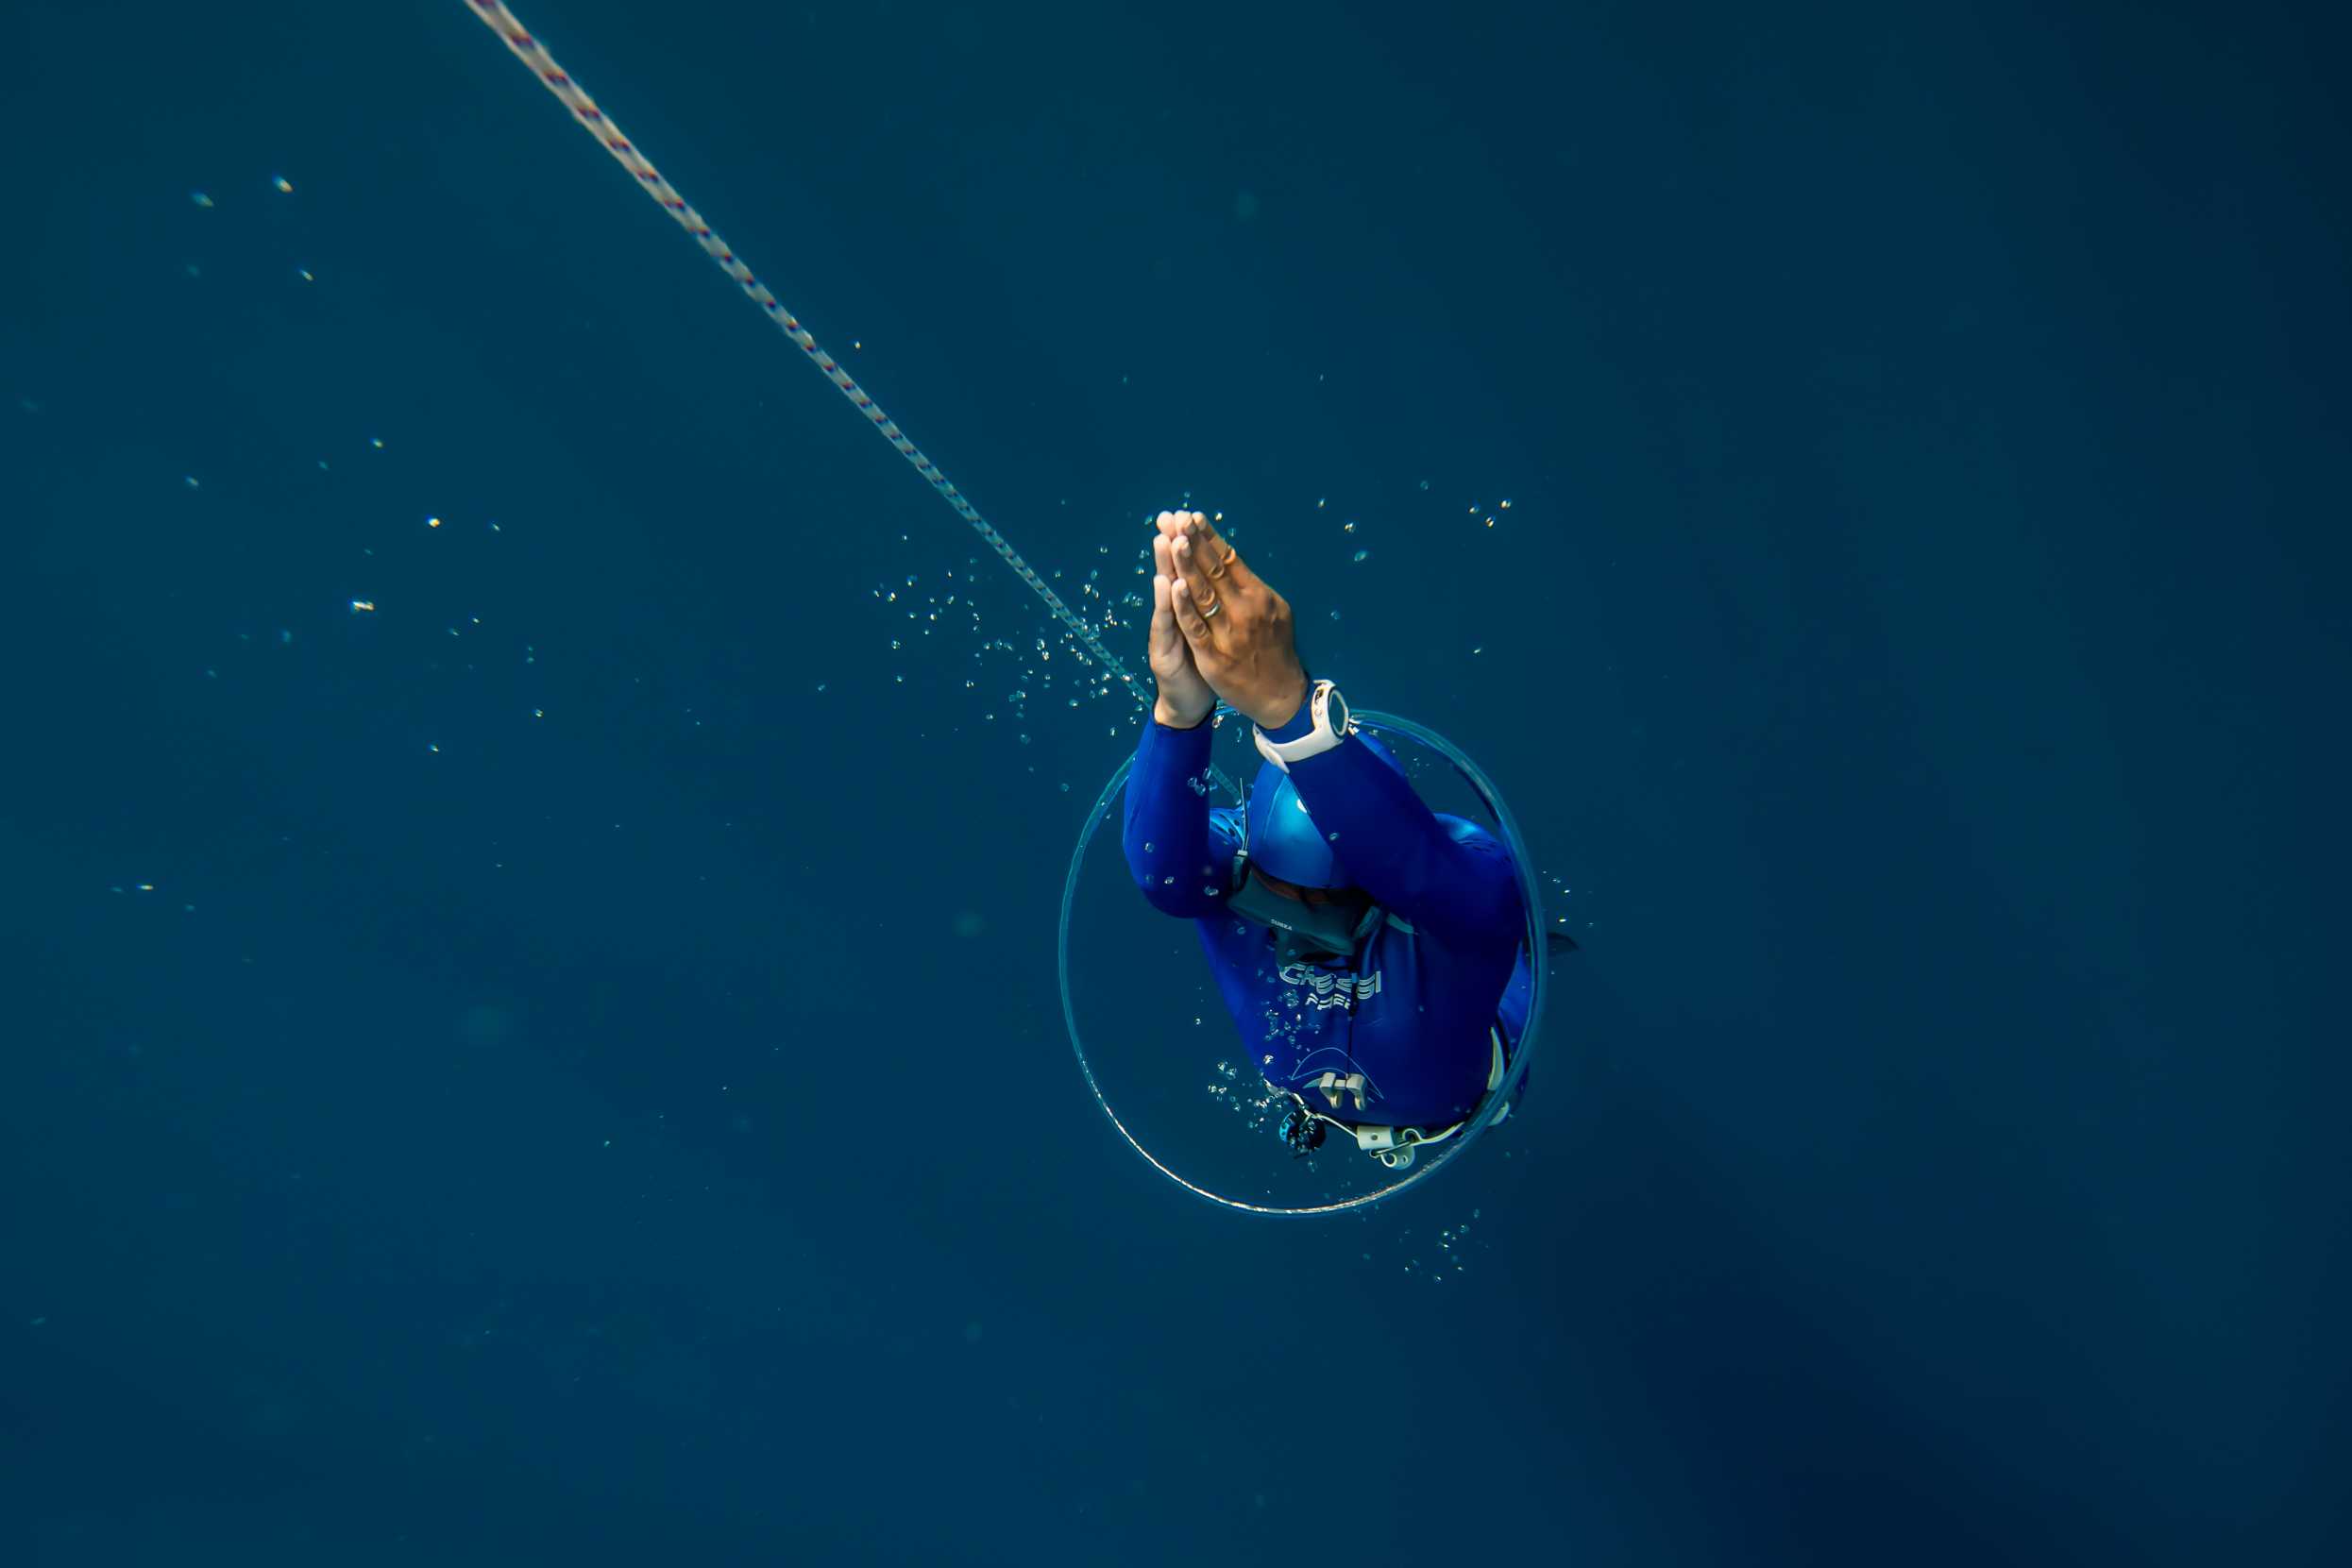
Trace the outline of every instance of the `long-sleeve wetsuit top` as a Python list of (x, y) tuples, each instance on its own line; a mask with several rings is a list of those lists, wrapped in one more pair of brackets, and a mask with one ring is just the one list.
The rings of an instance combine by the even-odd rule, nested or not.
[[(1522, 1029), (1529, 999), (1523, 902), (1507, 850), (1490, 832), (1465, 819), (1433, 813), (1400, 774), (1350, 740), (1290, 766), (1290, 778), (1316, 828), (1334, 839), (1350, 873), (1384, 914), (1345, 958), (1283, 957), (1275, 931), (1227, 911), (1244, 839), (1240, 810), (1211, 807), (1207, 789), (1212, 725), (1176, 731), (1147, 718), (1126, 788), (1123, 844), (1132, 876), (1156, 910), (1194, 921), (1227, 1009), (1256, 1067), (1272, 1086), (1299, 1092), (1315, 1108), (1352, 1123), (1440, 1127), (1473, 1111), (1488, 1085), (1496, 1024), (1510, 1046)], [(1326, 1071), (1365, 1074), (1365, 1103), (1334, 1107), (1315, 1090)], [(1312, 722), (1303, 715), (1271, 738), (1291, 739)]]

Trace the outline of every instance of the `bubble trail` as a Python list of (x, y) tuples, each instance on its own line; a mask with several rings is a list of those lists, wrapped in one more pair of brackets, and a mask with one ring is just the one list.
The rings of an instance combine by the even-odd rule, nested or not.
[(754, 275), (735, 251), (678, 193), (515, 16), (502, 0), (465, 0), (468, 9), (489, 27), (575, 119), (703, 249), (710, 258), (808, 359), (1027, 585), (1100, 664), (1145, 708), (1154, 697), (1009, 543)]

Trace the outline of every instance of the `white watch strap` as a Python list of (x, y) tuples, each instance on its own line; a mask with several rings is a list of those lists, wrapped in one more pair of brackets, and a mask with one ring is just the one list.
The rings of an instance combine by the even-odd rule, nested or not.
[(1317, 680), (1309, 700), (1312, 730), (1292, 741), (1273, 742), (1261, 728), (1253, 726), (1256, 748), (1263, 758), (1286, 773), (1292, 763), (1328, 750), (1338, 746), (1355, 727), (1351, 714), (1344, 730), (1334, 730), (1329, 715), (1329, 702), (1336, 686), (1330, 680)]

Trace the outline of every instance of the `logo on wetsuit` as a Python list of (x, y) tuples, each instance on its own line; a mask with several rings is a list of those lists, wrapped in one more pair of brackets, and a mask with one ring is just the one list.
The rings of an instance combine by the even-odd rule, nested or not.
[(1326, 970), (1305, 963), (1285, 963), (1277, 971), (1282, 984), (1301, 988), (1301, 1005), (1324, 1009), (1337, 1007), (1353, 1013), (1358, 1003), (1379, 993), (1382, 986), (1379, 972), (1361, 976)]

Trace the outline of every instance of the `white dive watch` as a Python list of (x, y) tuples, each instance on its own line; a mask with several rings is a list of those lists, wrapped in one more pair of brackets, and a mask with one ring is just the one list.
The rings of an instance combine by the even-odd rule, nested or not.
[(1263, 758), (1286, 773), (1292, 763), (1332, 750), (1357, 728), (1345, 700), (1330, 680), (1315, 681), (1308, 701), (1313, 728), (1308, 733), (1293, 740), (1278, 742), (1270, 739), (1262, 728), (1254, 726), (1255, 746)]

